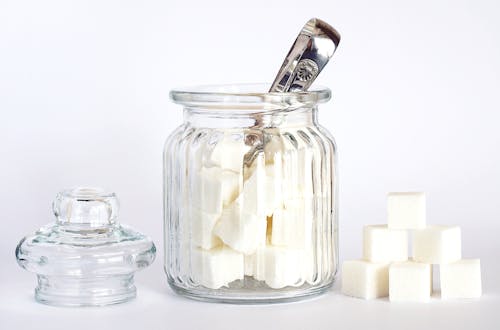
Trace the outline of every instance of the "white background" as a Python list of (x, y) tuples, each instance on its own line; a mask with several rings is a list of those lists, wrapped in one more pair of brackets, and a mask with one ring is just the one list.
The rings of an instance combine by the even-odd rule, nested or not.
[[(498, 260), (500, 256), (500, 129), (500, 7), (498, 1), (331, 1), (189, 1), (0, 1), (0, 200), (1, 222), (0, 259), (0, 329), (59, 328), (225, 329), (286, 328), (302, 329), (403, 328), (497, 328), (500, 321), (500, 293)], [(385, 196), (388, 191), (426, 190), (429, 223), (462, 225), (464, 256), (482, 258), (484, 297), (479, 301), (444, 302), (436, 298), (429, 304), (390, 304), (387, 300), (365, 301), (341, 296), (337, 287), (322, 298), (300, 303), (271, 306), (236, 306), (198, 303), (175, 296), (168, 287), (162, 269), (162, 146), (169, 133), (182, 122), (181, 109), (168, 100), (168, 91), (176, 86), (210, 83), (271, 82), (284, 57), (303, 24), (314, 15), (332, 24), (343, 35), (339, 49), (317, 81), (331, 88), (335, 97), (320, 110), (320, 122), (335, 135), (340, 153), (340, 251), (342, 260), (360, 257), (362, 224), (385, 222)], [(20, 238), (53, 219), (50, 204), (59, 189), (80, 185), (98, 185), (116, 191), (121, 200), (121, 220), (152, 236), (160, 250), (154, 265), (137, 275), (138, 297), (134, 302), (115, 307), (78, 309), (48, 307), (33, 302), (34, 276), (17, 267), (13, 251)]]

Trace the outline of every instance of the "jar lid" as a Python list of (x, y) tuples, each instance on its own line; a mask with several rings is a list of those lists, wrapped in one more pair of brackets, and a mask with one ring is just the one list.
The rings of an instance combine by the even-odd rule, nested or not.
[(265, 111), (295, 109), (302, 107), (311, 107), (317, 104), (327, 102), (331, 97), (331, 92), (329, 88), (318, 86), (314, 87), (307, 91), (279, 93), (280, 92), (266, 92), (271, 84), (229, 84), (225, 85), (211, 85), (197, 86), (173, 89), (170, 93), (170, 97), (174, 102), (191, 108), (224, 109), (247, 111)]
[(61, 191), (52, 204), (56, 221), (41, 228), (33, 235), (25, 237), (21, 240), (16, 249), (16, 257), (20, 266), (38, 275), (38, 286), (35, 291), (35, 298), (40, 302), (55, 305), (81, 306), (88, 305), (105, 305), (123, 302), (135, 298), (136, 292), (133, 279), (135, 272), (150, 265), (155, 258), (156, 248), (151, 239), (138, 232), (117, 222), (118, 202), (116, 195), (99, 188), (77, 188)]

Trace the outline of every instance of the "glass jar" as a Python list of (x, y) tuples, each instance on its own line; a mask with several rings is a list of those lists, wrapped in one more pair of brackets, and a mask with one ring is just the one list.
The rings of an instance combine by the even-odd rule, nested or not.
[(222, 85), (173, 90), (170, 95), (173, 101), (184, 106), (184, 123), (174, 131), (166, 141), (164, 152), (164, 178), (165, 268), (170, 286), (179, 294), (201, 300), (237, 303), (265, 303), (295, 300), (325, 292), (333, 283), (338, 264), (337, 198), (336, 149), (333, 138), (317, 121), (318, 104), (329, 101), (331, 94), (329, 89), (321, 88), (306, 92), (290, 93), (267, 93), (265, 85)]

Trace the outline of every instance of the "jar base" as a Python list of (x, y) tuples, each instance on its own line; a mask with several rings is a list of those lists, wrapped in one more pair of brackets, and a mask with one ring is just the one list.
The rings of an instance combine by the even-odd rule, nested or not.
[(93, 277), (88, 278), (84, 277), (56, 276), (48, 276), (38, 275), (38, 285), (35, 291), (35, 298), (38, 302), (49, 305), (60, 306), (101, 306), (122, 303), (130, 300), (136, 298), (136, 290), (133, 275), (124, 275)]
[[(273, 289), (269, 288), (266, 290), (253, 291), (249, 289), (222, 288), (215, 290), (208, 289), (202, 286), (189, 288), (181, 287), (169, 279), (169, 284), (173, 291), (178, 294), (187, 298), (199, 301), (215, 303), (242, 304), (269, 304), (293, 302), (304, 300), (318, 296), (326, 292), (332, 287), (334, 282), (332, 281), (322, 286), (313, 286), (306, 284), (300, 287), (288, 287), (280, 289)], [(245, 282), (251, 281), (261, 283), (252, 279), (252, 280), (245, 278)]]

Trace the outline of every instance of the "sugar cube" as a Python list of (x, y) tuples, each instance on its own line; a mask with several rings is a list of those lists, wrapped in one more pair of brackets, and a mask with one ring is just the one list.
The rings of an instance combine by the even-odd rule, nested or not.
[(227, 247), (223, 246), (211, 250), (193, 249), (192, 256), (192, 275), (193, 281), (211, 289), (217, 289), (224, 286), (228, 286), (228, 284), (236, 280), (243, 279), (244, 275), (244, 258), (243, 254), (237, 252)]
[(313, 209), (313, 198), (308, 199), (304, 198), (303, 199), (291, 200), (287, 201), (285, 208), (275, 211), (273, 215), (271, 241), (273, 245), (300, 248), (304, 249), (310, 247), (312, 243), (312, 235), (314, 214)]
[(464, 259), (456, 262), (440, 265), (440, 273), (441, 295), (442, 299), (463, 298), (479, 298), (482, 293), (481, 272), (479, 259)]
[(298, 189), (301, 193), (301, 196), (308, 198), (314, 195), (313, 184), (313, 168), (314, 154), (311, 148), (306, 147), (298, 150), (298, 182), (299, 184)]
[(363, 259), (373, 262), (386, 263), (396, 261), (406, 261), (408, 258), (408, 235), (406, 231), (402, 230), (390, 229), (385, 225), (366, 225), (363, 230)]
[(342, 267), (342, 293), (349, 296), (366, 299), (372, 299), (380, 297), (384, 297), (388, 295), (389, 281), (388, 268), (388, 264), (384, 263), (373, 263), (362, 260), (352, 260), (348, 261), (344, 261)]
[(277, 289), (287, 286), (298, 286), (303, 283), (302, 274), (302, 270), (303, 252), (298, 249), (280, 247), (270, 246), (266, 246), (264, 249), (264, 267), (265, 281), (268, 286), (272, 288)]
[(269, 287), (277, 289), (289, 286), (299, 286), (303, 284), (305, 280), (304, 258), (306, 257), (305, 253), (302, 249), (280, 247), (269, 245), (258, 247), (254, 254), (245, 256), (245, 263), (249, 263), (245, 267), (246, 275), (253, 276), (255, 280), (264, 281)]
[(207, 166), (211, 166), (218, 167), (225, 170), (229, 170), (237, 173), (241, 173), (243, 169), (244, 159), (245, 154), (252, 148), (245, 144), (243, 133), (237, 133), (227, 132), (219, 136), (214, 143), (209, 144), (208, 148), (208, 156), (205, 162)]
[(426, 206), (425, 193), (421, 192), (394, 192), (387, 195), (387, 203), (388, 225), (390, 229), (418, 229), (426, 227)]
[(229, 204), (236, 199), (239, 193), (241, 184), (241, 179), (238, 174), (215, 167), (207, 168), (204, 167), (195, 173), (191, 188), (192, 193), (191, 197), (193, 207), (210, 214), (221, 214), (223, 205)]
[(461, 259), (461, 229), (457, 226), (429, 226), (424, 229), (416, 230), (413, 233), (413, 258), (418, 262), (423, 262), (433, 264), (439, 264), (455, 262)]
[(265, 190), (266, 198), (266, 215), (270, 217), (276, 210), (280, 209), (283, 205), (282, 189), (283, 185), (282, 167), (281, 158), (276, 158), (276, 160), (271, 164), (265, 166), (266, 178), (266, 186)]
[(211, 249), (222, 244), (222, 241), (218, 237), (214, 235), (213, 230), (216, 223), (219, 219), (221, 215), (207, 213), (203, 211), (199, 210), (195, 208), (191, 208), (190, 218), (191, 220), (191, 235), (193, 244), (197, 247), (200, 247), (204, 249)]
[(232, 204), (224, 209), (219, 221), (215, 225), (213, 232), (217, 236), (227, 245), (239, 252), (246, 254), (253, 254), (259, 246), (265, 245), (266, 239), (267, 222), (265, 216), (258, 216), (253, 213), (246, 212), (239, 198)]
[(426, 302), (430, 300), (430, 296), (432, 283), (431, 278), (431, 265), (427, 264), (410, 261), (405, 262), (396, 262), (391, 264), (389, 268), (389, 298), (391, 302), (395, 301), (402, 302)]
[(268, 186), (267, 185), (268, 180), (266, 172), (265, 161), (263, 154), (261, 152), (255, 159), (252, 165), (251, 174), (247, 180), (243, 184), (243, 190), (239, 197), (240, 203), (244, 209), (244, 213), (253, 214), (257, 216), (266, 216), (268, 203), (267, 202), (268, 197), (267, 190)]
[(287, 179), (283, 183), (283, 198), (286, 200), (292, 200), (305, 197), (305, 198), (309, 198), (314, 195), (313, 186), (313, 173), (312, 169), (313, 163), (313, 152), (308, 148), (295, 149), (295, 147), (289, 147), (283, 154), (283, 177)]

